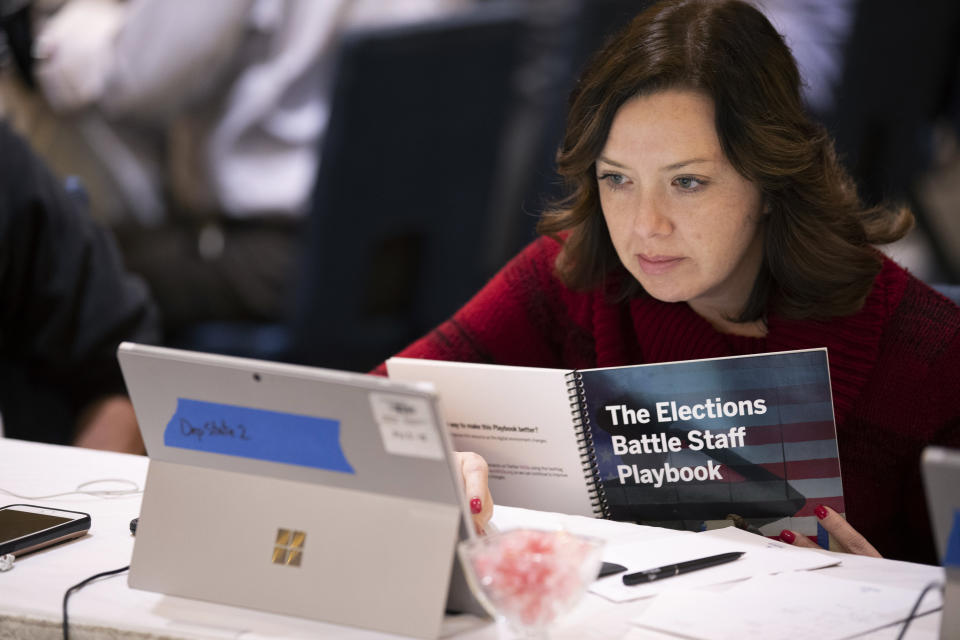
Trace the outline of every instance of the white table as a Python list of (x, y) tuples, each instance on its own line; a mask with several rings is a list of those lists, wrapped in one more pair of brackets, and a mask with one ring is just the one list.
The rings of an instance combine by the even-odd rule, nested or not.
[[(0, 573), (0, 640), (61, 638), (61, 604), (66, 588), (94, 574), (130, 563), (134, 539), (129, 532), (129, 521), (138, 515), (141, 494), (110, 498), (87, 495), (69, 495), (47, 499), (20, 499), (0, 492), (0, 505), (22, 502), (90, 512), (93, 521), (89, 536), (20, 558), (10, 572)], [(183, 638), (187, 639), (208, 638), (335, 638), (358, 639), (394, 637), (374, 632), (130, 589), (123, 574), (92, 583), (70, 598), (71, 638)], [(0, 438), (0, 488), (30, 497), (72, 491), (82, 482), (118, 477), (143, 487), (148, 460), (143, 457), (40, 444)], [(629, 621), (650, 605), (647, 599), (617, 605), (590, 593), (553, 633), (554, 639), (662, 638), (666, 636), (631, 626)], [(919, 588), (935, 579), (942, 579), (942, 569), (916, 564), (845, 556), (842, 566), (821, 570), (840, 577), (879, 584)], [(494, 521), (502, 527), (519, 523), (540, 528), (561, 525), (574, 532), (603, 537), (610, 542), (636, 533), (636, 525), (498, 506)], [(447, 616), (442, 635), (475, 640), (498, 638), (494, 624), (471, 616)], [(940, 611), (914, 620), (907, 637), (936, 639)], [(895, 638), (899, 629), (889, 628), (869, 635), (874, 638)], [(104, 483), (91, 489), (121, 488), (117, 483)]]

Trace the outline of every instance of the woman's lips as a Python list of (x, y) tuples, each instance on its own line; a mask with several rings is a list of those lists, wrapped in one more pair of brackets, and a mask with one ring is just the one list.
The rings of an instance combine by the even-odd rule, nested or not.
[(668, 272), (685, 259), (682, 257), (657, 255), (653, 256), (649, 256), (642, 254), (637, 254), (636, 257), (641, 270), (648, 275), (660, 275)]

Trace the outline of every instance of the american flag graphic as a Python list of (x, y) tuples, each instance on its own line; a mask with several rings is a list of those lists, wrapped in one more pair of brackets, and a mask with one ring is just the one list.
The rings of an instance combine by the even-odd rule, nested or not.
[[(594, 482), (605, 502), (605, 514), (613, 519), (696, 531), (729, 522), (729, 516), (765, 535), (775, 536), (785, 527), (829, 545), (813, 511), (820, 503), (845, 513), (826, 348), (747, 356), (578, 371), (579, 406), (595, 455)], [(672, 449), (663, 445), (675, 437)], [(635, 419), (623, 409), (634, 410)], [(678, 415), (685, 405), (687, 414)]]

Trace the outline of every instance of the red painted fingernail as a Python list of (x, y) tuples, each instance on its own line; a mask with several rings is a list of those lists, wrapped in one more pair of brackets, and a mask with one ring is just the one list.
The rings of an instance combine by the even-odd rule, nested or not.
[(781, 531), (779, 538), (782, 541), (788, 544), (793, 544), (796, 538), (795, 534), (791, 531), (786, 529)]
[(482, 503), (480, 497), (475, 497), (470, 500), (470, 509), (472, 514), (479, 514), (482, 510)]
[(814, 512), (819, 519), (823, 520), (828, 516), (828, 512), (823, 505), (818, 505), (814, 510)]

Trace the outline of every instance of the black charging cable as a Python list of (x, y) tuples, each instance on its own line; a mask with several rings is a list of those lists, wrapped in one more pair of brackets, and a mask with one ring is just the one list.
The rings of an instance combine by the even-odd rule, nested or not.
[(932, 589), (938, 589), (943, 593), (945, 588), (943, 583), (937, 582), (931, 582), (924, 587), (913, 606), (909, 614), (903, 623), (903, 626), (896, 640), (902, 640), (905, 636), (907, 630), (910, 624), (917, 616), (917, 612), (926, 594)]
[(63, 604), (63, 636), (64, 640), (69, 640), (68, 613), (68, 601), (71, 595), (93, 581), (121, 573), (127, 571), (130, 567), (128, 565), (118, 569), (102, 572), (89, 577), (67, 589), (64, 595)]
[[(119, 574), (128, 570), (131, 567), (128, 565), (118, 569), (102, 572), (87, 578), (66, 590), (63, 601), (62, 610), (63, 623), (62, 621), (63, 640), (69, 640), (68, 606), (68, 602), (71, 595), (93, 581), (103, 578)], [(139, 518), (134, 518), (129, 525), (131, 534), (135, 535)]]

